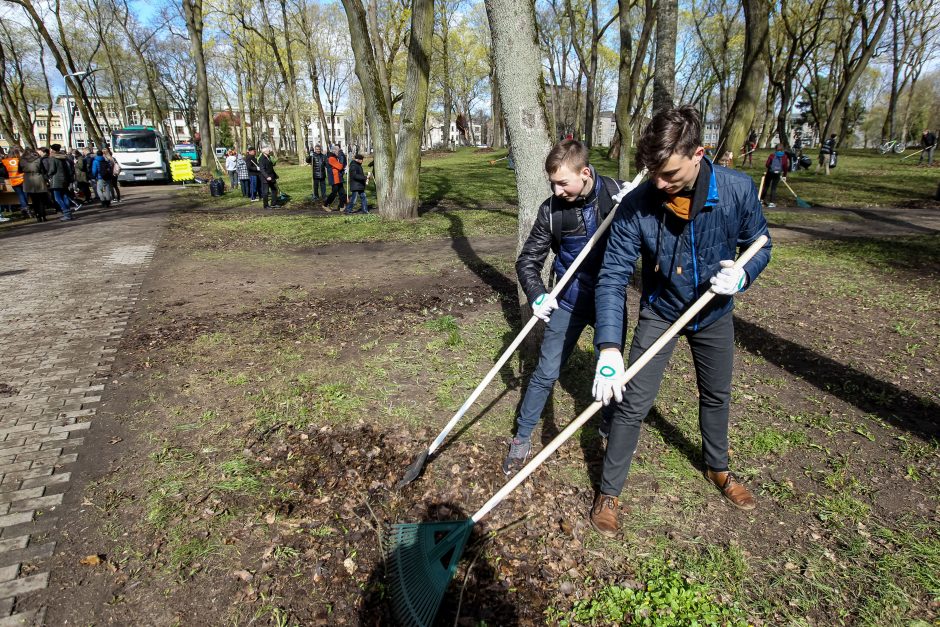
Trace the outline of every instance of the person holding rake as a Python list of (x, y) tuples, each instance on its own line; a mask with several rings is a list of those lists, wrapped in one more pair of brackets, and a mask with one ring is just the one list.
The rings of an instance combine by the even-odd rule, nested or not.
[[(699, 419), (706, 476), (736, 508), (749, 510), (757, 506), (752, 494), (729, 470), (728, 429), (734, 342), (732, 313), (733, 295), (750, 287), (770, 260), (771, 248), (768, 229), (754, 183), (747, 175), (712, 164), (704, 157), (701, 116), (693, 106), (683, 106), (656, 113), (637, 144), (637, 167), (649, 169), (650, 178), (625, 199), (615, 216), (595, 288), (596, 308), (595, 346), (600, 352), (593, 387), (595, 400), (614, 406), (599, 492), (590, 513), (590, 523), (601, 534), (612, 537), (619, 532), (618, 503), (638, 442), (641, 425), (655, 400), (677, 338), (673, 338), (625, 387), (621, 383), (625, 370), (623, 354), (625, 292), (638, 262), (642, 258), (642, 294), (639, 317), (628, 356), (631, 364), (694, 302), (710, 288), (716, 295), (682, 332), (689, 342), (695, 366), (699, 396)], [(764, 234), (769, 240), (742, 269), (732, 267), (738, 249), (744, 249)]]

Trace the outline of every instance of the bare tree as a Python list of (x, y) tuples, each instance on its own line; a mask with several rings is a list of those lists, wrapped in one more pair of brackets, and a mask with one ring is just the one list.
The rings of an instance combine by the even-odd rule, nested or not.
[(357, 77), (362, 88), (372, 137), (375, 147), (375, 170), (379, 210), (383, 216), (398, 219), (416, 217), (418, 208), (418, 189), (421, 157), (420, 150), (429, 99), (429, 77), (431, 57), (431, 39), (433, 34), (434, 0), (413, 0), (411, 7), (411, 27), (405, 88), (401, 106), (399, 131), (396, 143), (389, 104), (390, 92), (382, 83), (378, 66), (385, 60), (377, 58), (367, 21), (366, 11), (361, 0), (342, 0), (348, 21)]
[(189, 35), (190, 50), (196, 67), (195, 77), (196, 82), (197, 115), (199, 126), (202, 151), (201, 158), (201, 166), (210, 168), (214, 157), (214, 131), (210, 107), (208, 82), (203, 40), (204, 21), (202, 0), (182, 0), (183, 15)]
[(719, 144), (733, 150), (743, 145), (749, 130), (753, 125), (761, 93), (767, 78), (766, 60), (768, 55), (769, 33), (769, 0), (743, 0), (745, 20), (745, 46), (740, 83), (726, 121), (722, 125)]

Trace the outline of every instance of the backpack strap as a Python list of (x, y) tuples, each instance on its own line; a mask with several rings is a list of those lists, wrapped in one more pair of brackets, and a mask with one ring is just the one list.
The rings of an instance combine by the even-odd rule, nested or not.
[(603, 184), (600, 189), (598, 195), (598, 225), (610, 212), (614, 208), (613, 197), (622, 190), (624, 185), (622, 181), (619, 181), (610, 177), (599, 176)]

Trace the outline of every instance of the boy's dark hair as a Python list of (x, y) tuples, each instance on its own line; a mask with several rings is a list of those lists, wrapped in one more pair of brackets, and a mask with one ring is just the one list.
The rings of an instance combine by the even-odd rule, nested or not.
[(702, 129), (701, 115), (693, 105), (684, 105), (679, 107), (667, 109), (656, 114), (645, 128), (637, 144), (635, 160), (638, 169), (647, 168), (652, 174), (659, 170), (673, 154), (679, 154), (690, 158), (701, 145)]
[(354, 160), (359, 161), (360, 161), (364, 159), (363, 155), (357, 153), (354, 157)]
[(545, 162), (545, 170), (549, 175), (554, 174), (561, 166), (566, 165), (573, 171), (577, 172), (589, 165), (589, 150), (584, 144), (577, 140), (573, 139), (564, 139), (553, 146), (548, 155)]

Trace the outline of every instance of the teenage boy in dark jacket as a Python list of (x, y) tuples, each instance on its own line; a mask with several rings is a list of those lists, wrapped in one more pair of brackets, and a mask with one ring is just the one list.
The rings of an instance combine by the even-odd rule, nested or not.
[(326, 181), (327, 171), (329, 167), (327, 160), (327, 156), (323, 154), (321, 145), (317, 144), (312, 152), (306, 157), (306, 163), (311, 164), (313, 180), (313, 196), (314, 200), (319, 200), (326, 197)]
[(507, 476), (515, 473), (523, 466), (531, 450), (530, 438), (561, 369), (575, 347), (584, 328), (595, 323), (594, 287), (606, 242), (606, 234), (600, 239), (556, 300), (550, 296), (541, 276), (542, 269), (549, 252), (555, 252), (554, 271), (557, 278), (562, 277), (607, 215), (628, 192), (631, 186), (599, 175), (588, 161), (589, 152), (582, 142), (566, 138), (554, 146), (546, 159), (545, 166), (553, 193), (539, 208), (535, 222), (516, 262), (517, 275), (535, 315), (547, 323), (541, 345), (538, 366), (529, 381), (517, 420), (517, 430), (501, 469)]
[(616, 383), (625, 373), (623, 356), (624, 304), (627, 288), (638, 261), (642, 258), (642, 299), (629, 357), (631, 363), (641, 356), (684, 311), (709, 288), (718, 295), (680, 334), (688, 339), (696, 368), (699, 397), (699, 421), (702, 437), (706, 476), (736, 508), (748, 510), (756, 506), (752, 495), (728, 470), (728, 424), (734, 347), (732, 318), (733, 294), (750, 286), (770, 260), (770, 242), (740, 271), (732, 267), (736, 252), (769, 232), (753, 180), (744, 174), (715, 165), (703, 158), (701, 119), (695, 107), (683, 106), (656, 114), (637, 143), (637, 165), (648, 169), (652, 176), (625, 200), (614, 219), (596, 286), (597, 318), (595, 344), (600, 351), (594, 383), (595, 399), (606, 404), (616, 401), (605, 457), (600, 490), (589, 517), (594, 528), (606, 536), (618, 533), (618, 502), (639, 437), (641, 424), (653, 404), (677, 338), (673, 340), (624, 387)]
[[(273, 208), (282, 206), (279, 202), (280, 195), (277, 183), (278, 176), (274, 169), (274, 164), (270, 157), (272, 150), (271, 146), (267, 146), (262, 149), (262, 156), (258, 159), (259, 179), (261, 185), (260, 192), (263, 204), (263, 208)], [(269, 204), (269, 192), (271, 200)]]
[(245, 162), (249, 178), (250, 198), (250, 202), (254, 202), (258, 200), (258, 191), (260, 188), (260, 171), (256, 154), (256, 149), (253, 147), (249, 147), (245, 156)]
[(358, 195), (361, 200), (361, 213), (369, 214), (368, 209), (365, 191), (367, 182), (367, 177), (362, 167), (363, 157), (361, 154), (356, 154), (353, 161), (349, 167), (349, 181), (350, 193), (349, 202), (345, 210), (345, 214), (353, 213), (352, 209)]

